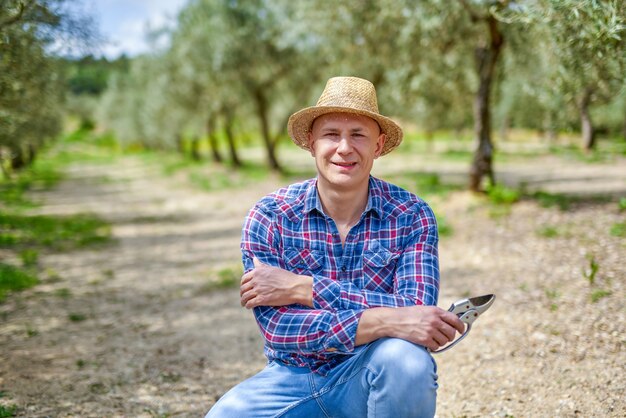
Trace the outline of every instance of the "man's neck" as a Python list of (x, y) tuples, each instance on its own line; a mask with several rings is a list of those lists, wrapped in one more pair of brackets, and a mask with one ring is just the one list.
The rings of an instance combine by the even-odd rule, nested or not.
[(350, 189), (339, 189), (327, 184), (322, 181), (318, 181), (317, 186), (318, 193), (325, 213), (333, 219), (338, 226), (347, 226), (351, 227), (357, 223), (366, 207), (368, 202), (369, 182), (365, 182), (362, 186)]

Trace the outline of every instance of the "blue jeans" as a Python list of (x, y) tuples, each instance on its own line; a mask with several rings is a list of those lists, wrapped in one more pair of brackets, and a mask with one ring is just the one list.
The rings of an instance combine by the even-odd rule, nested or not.
[(262, 418), (266, 417), (329, 418), (391, 417), (395, 418), (414, 417), (433, 417), (435, 413), (437, 384), (436, 365), (433, 358), (425, 348), (400, 339), (384, 338), (369, 344), (352, 357), (334, 367), (327, 376), (320, 376), (305, 368), (294, 367), (272, 362), (262, 371), (234, 387), (221, 398), (208, 413), (205, 418)]

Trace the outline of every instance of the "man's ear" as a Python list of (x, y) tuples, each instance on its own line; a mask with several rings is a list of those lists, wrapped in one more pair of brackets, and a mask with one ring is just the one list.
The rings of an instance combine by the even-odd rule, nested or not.
[(384, 145), (386, 140), (386, 136), (383, 132), (378, 136), (375, 153), (375, 158), (378, 158), (381, 154), (384, 148)]

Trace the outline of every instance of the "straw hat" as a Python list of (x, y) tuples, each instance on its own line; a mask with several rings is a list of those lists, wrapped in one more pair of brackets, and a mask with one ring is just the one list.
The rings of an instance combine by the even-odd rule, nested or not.
[(370, 117), (378, 123), (382, 132), (386, 134), (386, 140), (381, 155), (385, 155), (397, 147), (402, 140), (403, 134), (402, 129), (392, 120), (379, 113), (375, 88), (373, 84), (367, 80), (354, 77), (335, 77), (329, 79), (323, 92), (315, 106), (303, 109), (290, 116), (288, 123), (288, 133), (295, 144), (306, 150), (310, 149), (308, 145), (308, 135), (311, 130), (312, 124), (317, 117), (330, 113), (351, 113)]

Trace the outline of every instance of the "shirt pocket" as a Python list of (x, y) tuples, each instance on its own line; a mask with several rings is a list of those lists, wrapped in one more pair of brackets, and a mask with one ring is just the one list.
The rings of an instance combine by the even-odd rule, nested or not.
[(393, 291), (394, 275), (398, 257), (399, 259), (399, 252), (392, 251), (381, 246), (376, 247), (378, 248), (365, 250), (363, 254), (363, 284), (362, 288), (369, 290), (376, 291), (389, 292)]
[(323, 267), (324, 261), (324, 253), (321, 251), (291, 247), (285, 250), (285, 261), (290, 271), (299, 274), (314, 273), (318, 271)]

